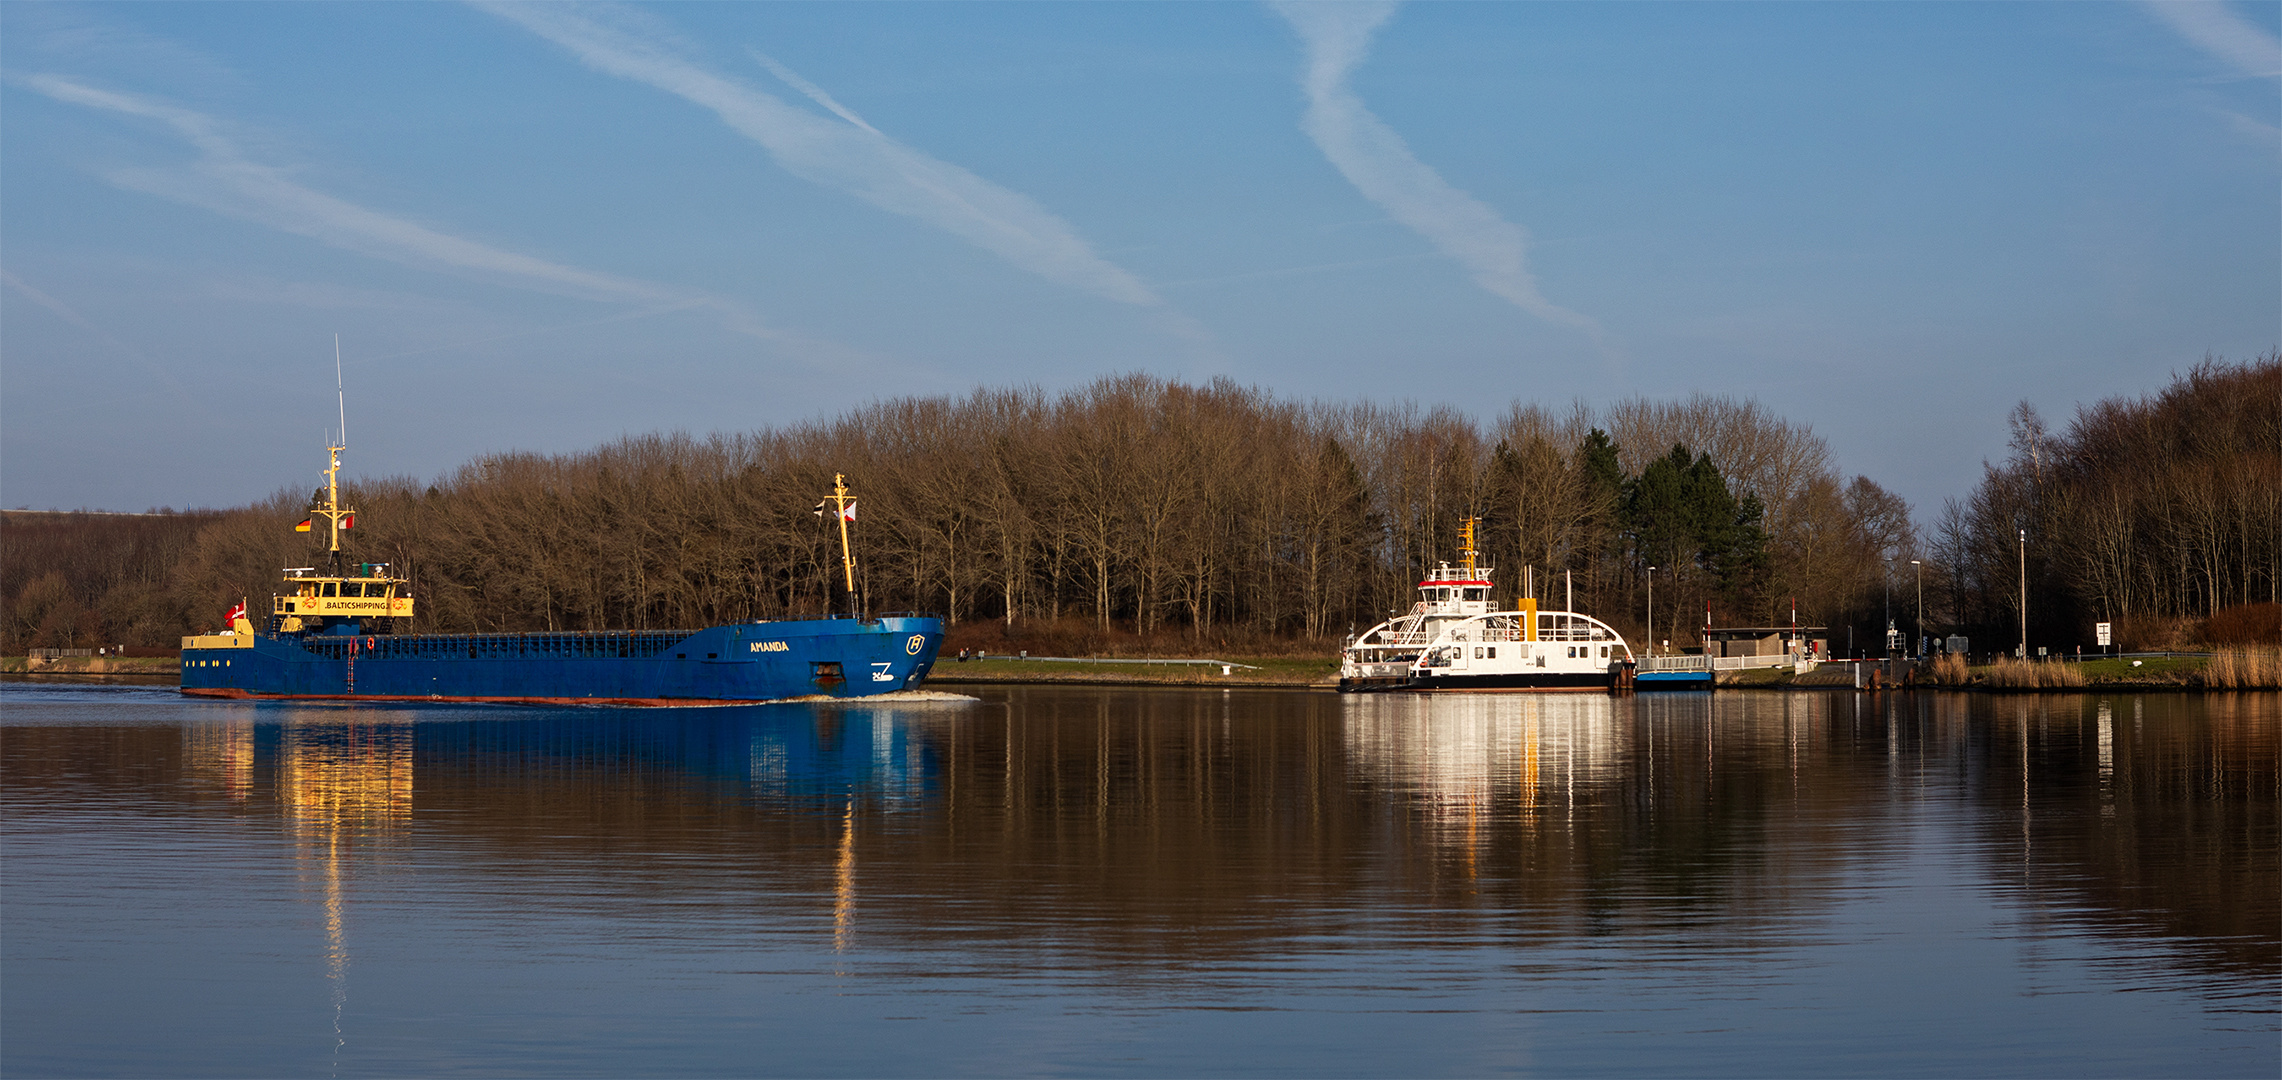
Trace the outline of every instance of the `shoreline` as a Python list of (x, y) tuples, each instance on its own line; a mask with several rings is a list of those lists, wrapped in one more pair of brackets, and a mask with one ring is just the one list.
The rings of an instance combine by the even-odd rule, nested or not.
[[(1114, 662), (1048, 661), (995, 658), (968, 661), (940, 660), (925, 682), (928, 686), (1005, 685), (1275, 689), (1332, 692), (1338, 687), (1335, 661), (1288, 658), (1238, 658), (1230, 662), (1254, 667), (1224, 675), (1210, 665), (1154, 669)], [(2235, 688), (2202, 686), (2201, 671), (2172, 667), (2143, 674), (2092, 674), (2079, 686), (2002, 686), (1985, 684), (1979, 677), (1960, 686), (1925, 683), (1856, 687), (1840, 661), (1803, 676), (1779, 669), (1744, 672), (1720, 679), (1714, 691), (1806, 692), (1854, 691), (1859, 693), (1944, 692), (1999, 694), (2196, 693), (2275, 692), (2275, 688)], [(12, 682), (107, 685), (123, 684), (179, 686), (179, 662), (168, 658), (63, 658), (31, 668), (24, 657), (0, 658), (0, 677)]]

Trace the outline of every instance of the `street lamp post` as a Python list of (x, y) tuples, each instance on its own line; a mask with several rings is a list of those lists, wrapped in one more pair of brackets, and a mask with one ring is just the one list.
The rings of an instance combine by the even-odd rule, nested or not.
[(1916, 647), (1913, 651), (1914, 655), (1921, 657), (1925, 655), (1926, 637), (1924, 633), (1922, 577), (1922, 560), (1912, 559), (1916, 582), (1917, 604)]
[(1653, 617), (1653, 577), (1656, 567), (1650, 565), (1647, 569), (1647, 640), (1646, 644), (1649, 656), (1653, 658), (1655, 645), (1655, 635)]
[(2019, 530), (2020, 602), (2019, 609), (2020, 631), (2019, 657), (2025, 662), (2027, 655), (2027, 596), (2025, 570), (2025, 552), (2026, 534), (2024, 528)]

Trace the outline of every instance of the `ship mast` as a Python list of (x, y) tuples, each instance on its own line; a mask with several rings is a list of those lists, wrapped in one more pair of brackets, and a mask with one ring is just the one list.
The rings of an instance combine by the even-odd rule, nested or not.
[(1477, 569), (1476, 531), (1481, 518), (1469, 516), (1462, 519), (1460, 542), (1460, 553), (1468, 580), (1477, 580), (1479, 576)]
[(336, 381), (340, 420), (339, 437), (329, 448), (329, 466), (324, 473), (328, 481), (325, 507), (313, 512), (328, 518), (330, 535), (329, 566), (336, 575), (340, 572), (340, 537), (343, 519), (353, 522), (355, 509), (341, 507), (338, 486), (338, 473), (340, 469), (340, 455), (346, 447), (345, 428), (345, 386), (342, 376), (339, 340), (336, 333)]
[(848, 526), (850, 518), (849, 509), (854, 501), (845, 482), (844, 474), (835, 473), (835, 487), (832, 498), (838, 523), (843, 556), (844, 577), (851, 612), (855, 611), (855, 589), (853, 581), (853, 565)]
[(312, 512), (328, 518), (330, 535), (329, 557), (333, 571), (338, 574), (341, 548), (340, 539), (344, 518), (353, 521), (355, 509), (341, 506), (338, 485), (338, 474), (341, 467), (339, 458), (346, 445), (333, 445), (328, 447), (329, 455), (329, 466), (324, 472), (328, 482), (325, 506)]

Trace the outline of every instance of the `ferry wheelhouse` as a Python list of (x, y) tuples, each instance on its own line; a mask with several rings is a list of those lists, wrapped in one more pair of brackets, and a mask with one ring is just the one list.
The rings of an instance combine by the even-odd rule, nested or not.
[(1420, 596), (1410, 611), (1364, 631), (1343, 648), (1339, 687), (1342, 692), (1397, 690), (1604, 690), (1623, 681), (1635, 662), (1621, 635), (1601, 621), (1570, 610), (1540, 610), (1537, 598), (1522, 598), (1514, 609), (1499, 610), (1492, 598), (1491, 568), (1479, 565), (1473, 537), (1478, 520), (1468, 518), (1461, 527), (1461, 564), (1441, 563), (1417, 584)]

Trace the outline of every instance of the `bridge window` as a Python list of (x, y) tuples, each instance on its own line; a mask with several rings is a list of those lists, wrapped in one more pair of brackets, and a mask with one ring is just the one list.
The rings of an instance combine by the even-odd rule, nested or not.
[(321, 587), (321, 595), (325, 597), (334, 597), (337, 595), (336, 584), (332, 582), (326, 582)]

